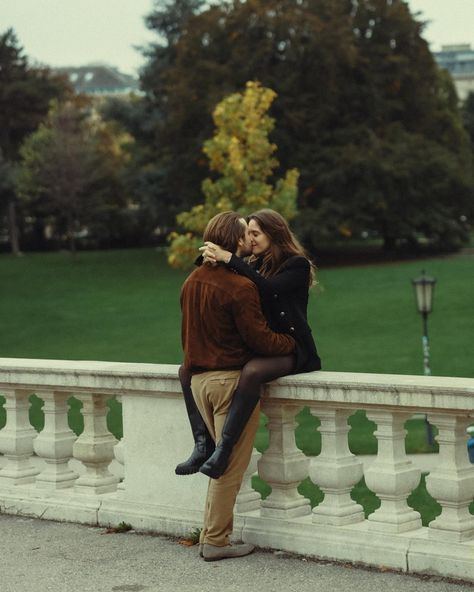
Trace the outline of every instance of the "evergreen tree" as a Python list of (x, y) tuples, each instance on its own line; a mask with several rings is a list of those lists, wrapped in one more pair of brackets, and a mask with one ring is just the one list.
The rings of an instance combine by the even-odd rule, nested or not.
[(470, 138), (471, 148), (474, 154), (474, 92), (471, 91), (468, 95), (463, 105), (462, 110), (463, 119), (464, 127), (466, 131)]

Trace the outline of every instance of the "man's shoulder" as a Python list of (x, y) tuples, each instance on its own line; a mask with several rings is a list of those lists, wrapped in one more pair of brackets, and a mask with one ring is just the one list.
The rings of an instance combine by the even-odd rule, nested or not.
[(256, 286), (251, 280), (222, 265), (214, 267), (206, 265), (202, 265), (191, 273), (186, 280), (184, 285), (191, 283), (204, 283), (227, 292), (231, 293), (243, 291), (256, 291)]

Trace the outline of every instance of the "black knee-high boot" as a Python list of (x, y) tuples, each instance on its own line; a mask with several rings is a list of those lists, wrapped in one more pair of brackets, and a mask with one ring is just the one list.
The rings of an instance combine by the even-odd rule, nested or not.
[(211, 456), (215, 449), (215, 444), (197, 407), (190, 387), (183, 387), (183, 394), (189, 420), (194, 439), (195, 445), (190, 457), (185, 461), (176, 466), (175, 471), (176, 475), (188, 475), (198, 472), (202, 464)]
[(214, 452), (207, 461), (203, 463), (199, 470), (203, 473), (212, 478), (217, 479), (222, 476), (228, 466), (231, 454), (235, 445), (238, 441), (260, 398), (260, 389), (255, 393), (241, 392), (238, 387), (234, 393), (232, 402), (225, 420), (220, 440), (217, 445)]

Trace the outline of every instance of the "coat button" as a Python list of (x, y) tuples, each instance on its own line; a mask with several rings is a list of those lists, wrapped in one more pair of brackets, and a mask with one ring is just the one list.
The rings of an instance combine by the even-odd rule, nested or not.
[(295, 331), (295, 329), (292, 325), (292, 327), (290, 327), (290, 331), (293, 332)]
[(281, 311), (280, 314), (281, 317), (284, 317), (285, 316), (285, 312), (283, 311)]
[(273, 295), (274, 299), (278, 299), (278, 294), (275, 294)]

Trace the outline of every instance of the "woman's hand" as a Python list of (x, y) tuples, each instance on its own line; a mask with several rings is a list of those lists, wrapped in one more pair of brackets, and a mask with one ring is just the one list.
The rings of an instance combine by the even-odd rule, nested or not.
[(221, 248), (220, 246), (208, 241), (203, 246), (199, 248), (204, 259), (204, 262), (209, 263), (215, 263), (220, 262), (227, 263), (231, 260), (232, 253)]

